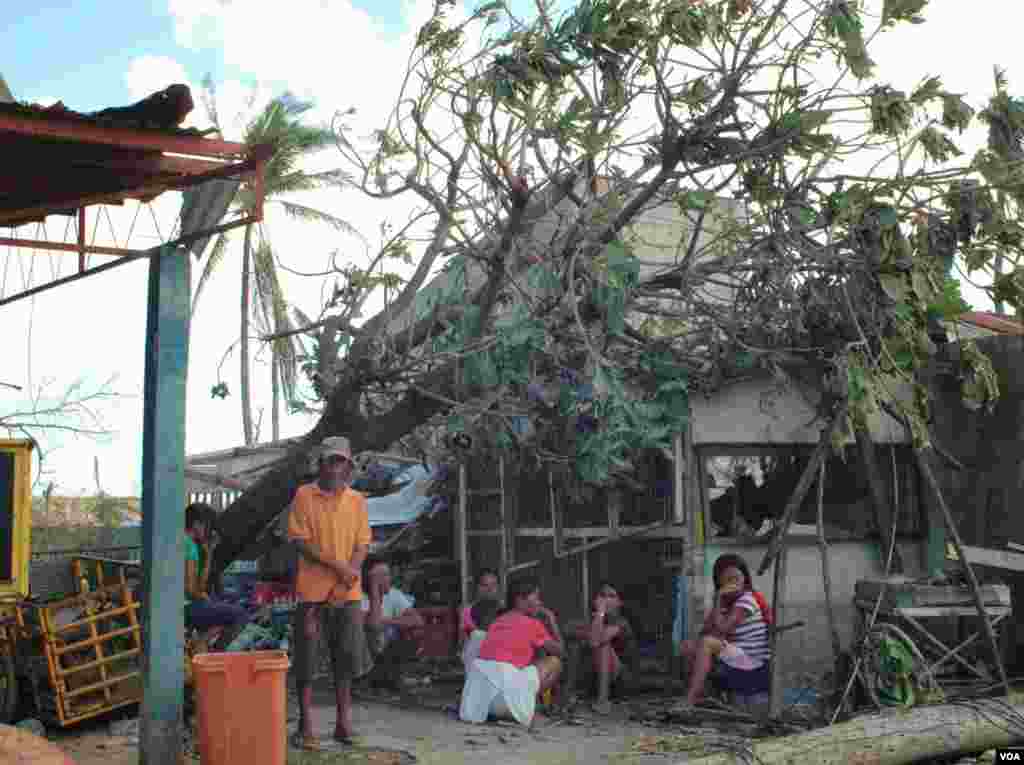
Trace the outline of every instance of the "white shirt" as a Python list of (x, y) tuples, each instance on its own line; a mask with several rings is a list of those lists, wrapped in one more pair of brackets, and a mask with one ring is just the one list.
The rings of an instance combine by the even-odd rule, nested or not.
[[(393, 587), (382, 597), (382, 616), (386, 619), (395, 619), (399, 617), (408, 610), (414, 607), (414, 598), (406, 594), (394, 587)], [(368, 597), (364, 594), (362, 598), (362, 602), (361, 607), (363, 612), (367, 612), (371, 609)]]

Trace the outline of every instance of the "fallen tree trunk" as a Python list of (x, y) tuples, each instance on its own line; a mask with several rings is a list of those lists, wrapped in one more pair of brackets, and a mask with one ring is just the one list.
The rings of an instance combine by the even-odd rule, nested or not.
[(975, 753), (994, 748), (1024, 743), (1024, 720), (1014, 721), (1011, 717), (1024, 715), (1024, 694), (1016, 693), (1005, 699), (985, 699), (867, 715), (839, 724), (800, 734), (755, 742), (747, 753), (722, 752), (686, 761), (686, 765), (729, 765), (753, 761), (766, 765), (774, 763), (815, 763), (819, 765), (848, 765), (853, 762), (868, 765), (901, 765), (943, 756)]

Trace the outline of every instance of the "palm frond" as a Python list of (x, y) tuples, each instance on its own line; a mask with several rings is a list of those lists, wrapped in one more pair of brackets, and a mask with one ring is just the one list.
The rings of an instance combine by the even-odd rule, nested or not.
[(364, 237), (353, 225), (346, 221), (330, 214), (307, 206), (277, 198), (275, 202), (280, 205), (289, 216), (299, 220), (319, 223), (328, 225), (341, 232), (356, 236), (365, 241)]
[(214, 273), (224, 260), (227, 251), (228, 237), (222, 232), (217, 237), (204, 264), (203, 269), (194, 291), (191, 309), (192, 315), (195, 315), (200, 297), (204, 288)]
[[(287, 305), (276, 269), (276, 260), (271, 246), (264, 240), (254, 254), (254, 273), (256, 288), (256, 301), (259, 306), (260, 328), (262, 335), (278, 334), (292, 330), (294, 326), (289, 318)], [(287, 401), (293, 397), (297, 374), (298, 354), (293, 335), (274, 339), (271, 343), (271, 350), (278, 363), (281, 383)]]
[(216, 92), (216, 87), (213, 78), (208, 72), (202, 80), (200, 97), (208, 118), (215, 129), (223, 136), (223, 131), (221, 126), (217, 107)]
[(330, 188), (341, 189), (351, 186), (354, 182), (351, 175), (340, 169), (336, 169), (317, 173), (306, 173), (300, 170), (292, 171), (286, 175), (275, 179), (273, 191), (268, 191), (268, 196), (276, 196), (281, 194)]

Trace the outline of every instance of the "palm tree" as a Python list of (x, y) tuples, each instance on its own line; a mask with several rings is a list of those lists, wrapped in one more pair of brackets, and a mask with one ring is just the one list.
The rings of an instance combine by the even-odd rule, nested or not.
[[(330, 214), (286, 199), (290, 194), (325, 188), (343, 188), (349, 179), (340, 169), (308, 174), (300, 166), (304, 159), (334, 144), (335, 138), (330, 128), (303, 124), (301, 117), (314, 106), (287, 93), (270, 101), (248, 124), (242, 137), (247, 145), (272, 143), (276, 150), (264, 170), (264, 200), (278, 205), (290, 217), (328, 225), (341, 232), (359, 235), (349, 223)], [(240, 391), (244, 440), (247, 446), (255, 443), (250, 385), (250, 322), (254, 317), (262, 335), (280, 335), (293, 329), (278, 277), (277, 260), (270, 242), (263, 235), (263, 229), (250, 224), (244, 230), (241, 270)], [(298, 342), (295, 335), (270, 340), (272, 387), (272, 440), (280, 439), (279, 404), (282, 388), (287, 401), (293, 400), (297, 369)], [(226, 257), (229, 238), (222, 233), (215, 241), (195, 289), (192, 306), (194, 314), (204, 286)], [(235, 213), (248, 214), (255, 209), (255, 189), (245, 181), (240, 187), (233, 204)], [(212, 80), (204, 79), (203, 101), (214, 127), (221, 131)], [(254, 316), (252, 305), (255, 301), (257, 309)]]

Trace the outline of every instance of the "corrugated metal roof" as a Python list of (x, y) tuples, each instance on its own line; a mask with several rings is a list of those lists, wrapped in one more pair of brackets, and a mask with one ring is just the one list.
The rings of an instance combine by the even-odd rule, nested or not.
[(1014, 335), (1024, 335), (1024, 325), (1010, 318), (987, 312), (967, 312), (958, 317), (959, 321), (997, 334)]

